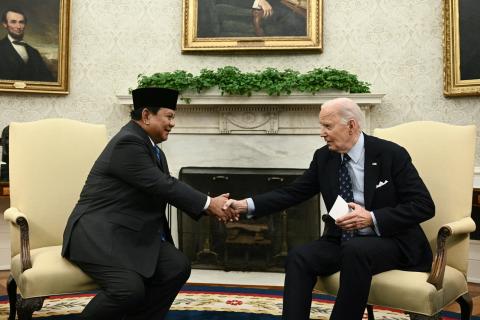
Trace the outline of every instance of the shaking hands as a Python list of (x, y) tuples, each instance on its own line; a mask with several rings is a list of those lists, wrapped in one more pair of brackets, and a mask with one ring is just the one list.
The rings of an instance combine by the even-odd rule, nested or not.
[(206, 211), (210, 215), (216, 217), (220, 221), (225, 223), (229, 222), (238, 221), (241, 213), (242, 214), (246, 213), (248, 208), (246, 199), (240, 200), (229, 199), (229, 193), (226, 193), (210, 199), (210, 204)]
[(246, 199), (240, 200), (230, 199), (225, 202), (225, 203), (222, 208), (222, 210), (229, 211), (238, 216), (241, 214), (244, 214), (248, 212), (248, 208), (247, 201)]
[(209, 206), (205, 212), (210, 215), (225, 223), (239, 220), (239, 214), (236, 214), (234, 210), (232, 210), (225, 206), (226, 203), (229, 199), (229, 193), (225, 193), (220, 195), (216, 197), (212, 197)]

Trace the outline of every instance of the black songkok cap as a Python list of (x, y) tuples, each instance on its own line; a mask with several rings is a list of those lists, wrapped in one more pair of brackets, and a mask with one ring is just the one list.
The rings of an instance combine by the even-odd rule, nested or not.
[(133, 105), (135, 110), (142, 108), (149, 107), (155, 108), (156, 107), (168, 108), (174, 110), (176, 109), (177, 100), (178, 96), (178, 91), (171, 89), (166, 88), (150, 87), (144, 88), (138, 88), (132, 91)]

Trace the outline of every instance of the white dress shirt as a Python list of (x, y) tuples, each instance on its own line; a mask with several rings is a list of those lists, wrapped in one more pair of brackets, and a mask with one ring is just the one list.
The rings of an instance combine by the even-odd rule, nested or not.
[[(347, 153), (351, 159), (347, 164), (347, 168), (352, 182), (352, 187), (354, 202), (365, 208), (364, 191), (364, 168), (365, 158), (364, 137), (363, 133), (361, 133), (356, 143)], [(380, 235), (374, 213), (370, 212), (373, 221), (374, 229), (372, 227), (368, 227), (358, 230), (358, 234), (363, 235), (367, 235), (374, 234), (374, 230), (377, 235)], [(343, 161), (343, 154), (342, 159)]]
[(15, 39), (14, 39), (9, 35), (8, 34), (8, 39), (9, 39), (12, 45), (16, 51), (25, 63), (27, 63), (29, 59), (29, 58), (28, 54), (24, 45), (16, 44), (12, 42), (15, 41), (19, 41)]

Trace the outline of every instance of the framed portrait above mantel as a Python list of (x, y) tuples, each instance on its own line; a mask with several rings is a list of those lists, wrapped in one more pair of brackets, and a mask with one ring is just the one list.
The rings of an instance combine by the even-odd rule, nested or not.
[(182, 53), (235, 52), (298, 51), (312, 51), (320, 53), (322, 49), (323, 21), (322, 23), (323, 0), (183, 0), (183, 18)]
[(476, 0), (444, 0), (444, 96), (463, 96), (480, 95), (480, 39), (479, 35), (480, 25), (480, 1)]
[(1, 0), (0, 5), (1, 22), (0, 35), (0, 91), (14, 92), (68, 94), (69, 60), (70, 0)]

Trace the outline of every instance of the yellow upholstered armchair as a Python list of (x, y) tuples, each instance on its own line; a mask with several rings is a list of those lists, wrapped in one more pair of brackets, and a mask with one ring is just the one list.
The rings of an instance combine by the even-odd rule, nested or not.
[[(375, 130), (374, 135), (387, 140), (393, 141), (403, 146), (408, 150), (419, 173), (430, 191), (436, 206), (435, 217), (423, 223), (422, 227), (428, 238), (434, 254), (434, 261), (430, 273), (393, 270), (373, 276), (367, 308), (369, 319), (373, 319), (372, 305), (400, 309), (409, 314), (411, 319), (440, 319), (439, 314), (442, 309), (457, 300), (461, 308), (461, 320), (470, 319), (472, 311), (472, 301), (469, 295), (466, 278), (468, 265), (469, 233), (475, 230), (475, 224), (471, 217), (471, 204), (476, 131), (475, 126), (459, 126), (427, 121), (420, 121), (399, 125), (395, 127)], [(335, 295), (338, 289), (339, 273), (326, 277), (319, 277), (316, 289), (322, 292)]]
[(77, 267), (61, 256), (62, 238), (67, 219), (76, 203), (90, 169), (107, 142), (106, 126), (90, 124), (64, 119), (48, 119), (26, 123), (11, 123), (9, 141), (10, 195), (11, 207), (5, 211), (4, 218), (10, 222), (11, 238), (11, 271), (7, 286), (10, 303), (10, 320), (15, 319), (16, 309), (19, 319), (31, 319), (33, 312), (41, 309), (45, 297), (62, 294), (67, 294), (95, 288), (94, 282)]

